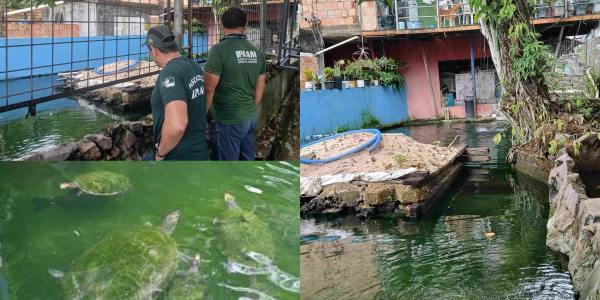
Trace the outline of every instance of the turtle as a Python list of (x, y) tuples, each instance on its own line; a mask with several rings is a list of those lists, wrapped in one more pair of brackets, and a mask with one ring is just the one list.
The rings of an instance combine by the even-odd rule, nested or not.
[(178, 248), (171, 234), (174, 230), (180, 218), (180, 212), (176, 211), (166, 216), (161, 227), (146, 226), (125, 231), (106, 237), (74, 261), (62, 277), (62, 283), (65, 299), (92, 300), (144, 300), (151, 299), (157, 294), (168, 286), (175, 274), (179, 260)]
[(60, 183), (60, 188), (77, 190), (76, 194), (70, 193), (66, 195), (43, 197), (38, 197), (33, 199), (34, 207), (36, 212), (40, 212), (46, 208), (54, 204), (58, 204), (62, 206), (71, 207), (87, 207), (93, 205), (108, 203), (109, 198), (127, 192), (132, 186), (130, 181), (126, 176), (108, 171), (97, 171), (79, 175), (74, 178), (74, 181)]
[(196, 254), (191, 261), (191, 265), (188, 271), (175, 277), (168, 291), (166, 299), (169, 300), (201, 300), (205, 299), (205, 291), (207, 287), (205, 279), (200, 273), (199, 269), (201, 261), (199, 254)]
[(129, 179), (123, 175), (108, 171), (97, 171), (79, 175), (74, 178), (74, 181), (70, 182), (64, 182), (60, 184), (60, 189), (78, 189), (82, 193), (100, 196), (112, 196), (124, 193), (131, 188), (131, 183)]
[(248, 254), (258, 253), (272, 260), (275, 252), (273, 239), (269, 230), (257, 216), (250, 212), (244, 210), (237, 204), (236, 199), (231, 193), (225, 192), (224, 199), (228, 208), (215, 222), (217, 236), (221, 251), (229, 260), (253, 268), (261, 265)]

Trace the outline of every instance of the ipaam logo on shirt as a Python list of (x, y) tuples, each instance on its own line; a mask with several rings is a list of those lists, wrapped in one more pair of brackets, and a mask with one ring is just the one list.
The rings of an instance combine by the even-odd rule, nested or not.
[(238, 64), (247, 63), (257, 63), (257, 56), (256, 51), (249, 51), (239, 50), (241, 51), (236, 51), (236, 55), (238, 60)]
[(168, 77), (163, 81), (162, 85), (166, 87), (164, 88), (169, 88), (175, 86), (175, 82), (174, 77)]

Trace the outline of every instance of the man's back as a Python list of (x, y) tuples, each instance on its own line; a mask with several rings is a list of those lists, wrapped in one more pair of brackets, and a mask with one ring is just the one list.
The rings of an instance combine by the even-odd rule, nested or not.
[(264, 56), (260, 50), (250, 42), (246, 40), (244, 35), (231, 34), (227, 36), (210, 50), (205, 68), (207, 72), (220, 76), (219, 82), (216, 88), (212, 105), (210, 111), (213, 117), (221, 124), (230, 125), (244, 123), (250, 121), (255, 115), (255, 90), (257, 81), (259, 76), (265, 73), (266, 69), (266, 62)]
[(170, 60), (160, 74), (153, 92), (151, 101), (154, 123), (154, 141), (158, 143), (161, 139), (161, 134), (165, 116), (165, 107), (170, 101), (180, 100), (187, 103), (188, 123), (184, 134), (180, 141), (174, 149), (167, 154), (166, 160), (208, 160), (208, 155), (206, 147), (206, 103), (204, 81), (204, 73), (201, 67), (195, 62), (185, 57), (181, 56)]

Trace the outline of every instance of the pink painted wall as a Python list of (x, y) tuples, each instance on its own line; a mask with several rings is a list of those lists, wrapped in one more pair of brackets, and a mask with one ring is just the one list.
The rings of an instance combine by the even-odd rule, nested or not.
[[(384, 43), (385, 55), (398, 61), (408, 62), (406, 66), (400, 68), (408, 86), (407, 97), (409, 116), (414, 119), (426, 119), (435, 118), (435, 110), (431, 95), (431, 91), (428, 81), (423, 58), (420, 41), (410, 40), (402, 40)], [(441, 105), (441, 101), (438, 62), (451, 60), (470, 59), (469, 36), (456, 36), (440, 39), (422, 41), (426, 56), (439, 118), (444, 116), (444, 109)], [(483, 36), (474, 37), (473, 44), (475, 58), (491, 57), (487, 43)], [(491, 104), (479, 104), (477, 108), (479, 117), (486, 117), (491, 115)], [(465, 117), (464, 106), (450, 107), (451, 117)]]

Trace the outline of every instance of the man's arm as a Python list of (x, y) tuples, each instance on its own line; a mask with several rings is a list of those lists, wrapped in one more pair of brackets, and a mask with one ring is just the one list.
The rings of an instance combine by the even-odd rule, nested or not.
[(255, 93), (255, 107), (257, 107), (260, 103), (262, 99), (265, 87), (266, 76), (265, 74), (258, 76), (258, 80), (256, 84)]
[(207, 114), (213, 101), (215, 90), (218, 84), (221, 76), (206, 72), (204, 77), (205, 79), (206, 102), (206, 112)]
[[(165, 155), (175, 148), (180, 141), (187, 127), (188, 121), (187, 102), (180, 100), (175, 100), (168, 103), (165, 108), (165, 118), (162, 129), (161, 141), (158, 150), (158, 154)], [(162, 160), (158, 156), (156, 160)]]

